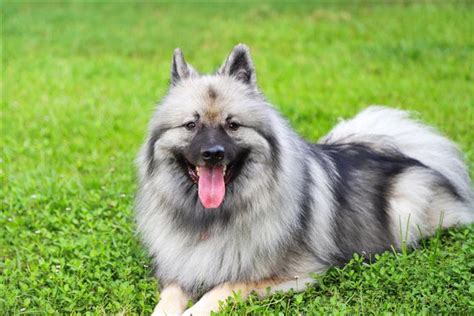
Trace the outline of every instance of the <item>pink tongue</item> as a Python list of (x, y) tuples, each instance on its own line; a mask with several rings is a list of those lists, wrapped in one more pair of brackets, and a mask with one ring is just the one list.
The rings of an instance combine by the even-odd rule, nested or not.
[(223, 166), (209, 168), (205, 167), (199, 167), (199, 176), (198, 191), (201, 202), (205, 208), (218, 208), (222, 204), (225, 194), (225, 187)]

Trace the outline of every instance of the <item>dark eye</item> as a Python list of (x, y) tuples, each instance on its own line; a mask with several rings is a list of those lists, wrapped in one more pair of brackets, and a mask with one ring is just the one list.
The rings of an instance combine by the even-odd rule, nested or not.
[(233, 122), (229, 122), (228, 124), (228, 128), (234, 131), (239, 130), (237, 129), (241, 126), (237, 123)]
[(196, 123), (192, 121), (185, 124), (186, 129), (191, 130), (192, 130), (196, 127)]

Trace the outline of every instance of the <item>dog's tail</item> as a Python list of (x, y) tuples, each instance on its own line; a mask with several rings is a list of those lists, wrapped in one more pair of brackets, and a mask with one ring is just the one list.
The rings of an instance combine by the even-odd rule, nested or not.
[(376, 148), (383, 149), (389, 147), (394, 147), (404, 155), (415, 159), (444, 176), (454, 187), (474, 217), (474, 194), (466, 165), (456, 145), (433, 128), (425, 125), (411, 118), (408, 112), (381, 106), (371, 106), (352, 119), (340, 122), (329, 134), (321, 139), (321, 143), (333, 144), (357, 142), (367, 143)]

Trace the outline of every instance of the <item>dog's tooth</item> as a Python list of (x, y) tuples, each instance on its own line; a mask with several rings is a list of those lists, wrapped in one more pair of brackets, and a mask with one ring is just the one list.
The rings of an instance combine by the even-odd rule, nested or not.
[(199, 167), (196, 167), (196, 173), (199, 178)]
[(226, 172), (226, 167), (228, 166), (224, 165), (223, 168), (223, 172), (224, 176)]

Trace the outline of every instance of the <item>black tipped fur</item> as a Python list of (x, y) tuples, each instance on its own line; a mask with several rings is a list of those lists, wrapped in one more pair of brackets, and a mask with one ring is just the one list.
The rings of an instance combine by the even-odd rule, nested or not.
[(280, 172), (280, 168), (281, 160), (280, 162), (281, 151), (280, 144), (276, 135), (275, 135), (270, 131), (266, 131), (261, 129), (255, 128), (253, 129), (256, 131), (266, 140), (270, 147), (272, 154), (272, 162), (271, 167), (273, 174), (274, 172), (274, 177), (277, 177), (279, 170)]
[[(394, 238), (389, 231), (390, 220), (388, 212), (388, 200), (392, 184), (397, 176), (410, 167), (427, 168), (417, 160), (405, 156), (395, 151), (380, 153), (363, 144), (345, 144), (343, 145), (316, 145), (318, 149), (331, 160), (334, 165), (334, 173), (330, 174), (335, 202), (334, 211), (335, 217), (333, 225), (335, 243), (338, 248), (338, 252), (332, 254), (334, 260), (333, 264), (341, 265), (345, 263), (357, 252), (370, 254), (377, 253), (389, 249), (394, 243)], [(370, 235), (366, 234), (370, 231)]]
[(146, 170), (148, 175), (152, 175), (153, 171), (155, 167), (154, 160), (154, 149), (155, 144), (166, 130), (169, 130), (166, 128), (158, 128), (153, 130), (147, 144), (147, 153), (146, 158), (147, 166)]
[(178, 47), (174, 52), (172, 59), (171, 74), (170, 81), (171, 85), (176, 85), (180, 81), (190, 77), (196, 75), (196, 71), (194, 70), (192, 66), (188, 65), (181, 50)]
[(253, 63), (251, 59), (248, 47), (242, 44), (239, 44), (234, 48), (221, 69), (220, 73), (224, 75), (231, 76), (244, 83), (249, 84), (255, 84), (256, 78)]

